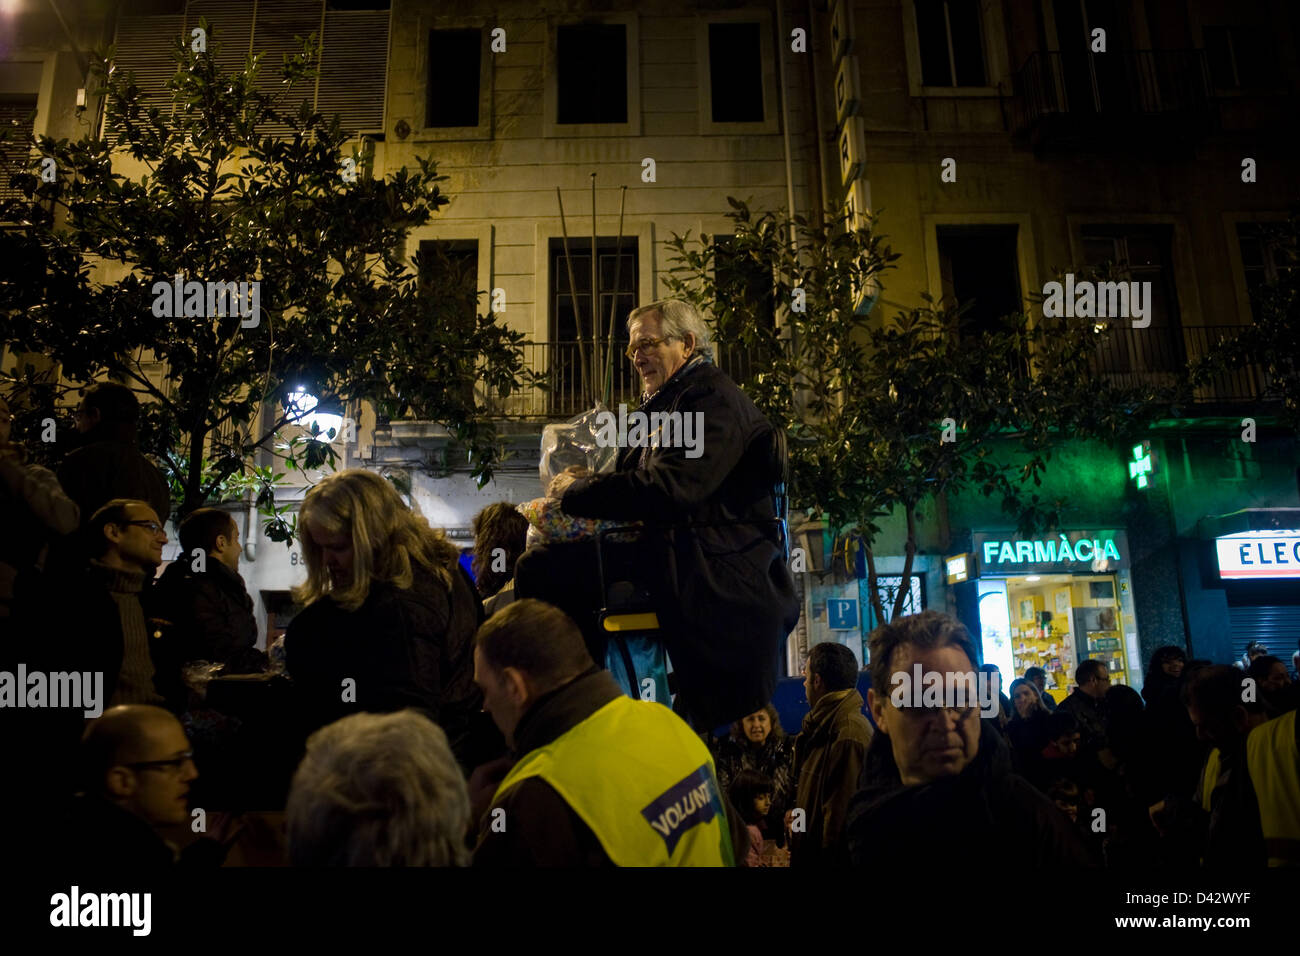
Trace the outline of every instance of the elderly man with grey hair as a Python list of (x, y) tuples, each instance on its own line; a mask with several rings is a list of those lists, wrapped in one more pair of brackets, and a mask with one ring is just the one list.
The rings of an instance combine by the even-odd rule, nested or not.
[[(774, 492), (785, 466), (783, 446), (774, 428), (753, 403), (714, 363), (708, 328), (702, 317), (687, 301), (665, 300), (642, 306), (629, 314), (627, 355), (640, 375), (643, 391), (638, 409), (650, 423), (650, 435), (641, 442), (620, 434), (616, 469), (608, 474), (561, 473), (549, 489), (566, 514), (587, 518), (645, 522), (645, 531), (634, 562), (653, 601), (665, 647), (672, 659), (678, 684), (678, 705), (698, 731), (734, 721), (767, 705), (775, 688), (781, 645), (798, 620), (799, 604), (779, 533)], [(583, 621), (563, 582), (579, 572), (546, 575), (560, 596), (528, 590), (528, 555), (517, 566), (517, 594), (555, 602)]]
[(468, 790), (443, 730), (413, 708), (389, 714), (358, 713), (341, 719), (315, 732), (308, 740), (306, 753), (294, 776), (286, 808), (290, 860), (294, 866), (467, 866), (470, 858), (465, 839), (471, 816)]

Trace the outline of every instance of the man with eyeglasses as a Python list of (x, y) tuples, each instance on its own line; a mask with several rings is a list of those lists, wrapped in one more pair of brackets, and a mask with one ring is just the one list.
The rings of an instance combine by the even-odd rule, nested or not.
[(74, 801), (64, 860), (86, 867), (133, 870), (170, 868), (174, 863), (218, 865), (232, 834), (226, 832), (232, 821), (224, 817), (207, 821), (210, 834), (219, 831), (218, 840), (202, 840), (180, 853), (158, 832), (162, 828), (188, 825), (192, 821), (188, 798), (191, 784), (198, 776), (189, 742), (180, 723), (167, 711), (147, 705), (130, 705), (111, 708), (87, 727), (79, 750), (86, 791)]
[[(587, 475), (568, 470), (553, 479), (547, 495), (559, 498), (565, 514), (586, 518), (644, 522), (646, 531), (635, 561), (655, 605), (661, 639), (673, 664), (679, 690), (676, 705), (698, 731), (718, 726), (764, 708), (775, 689), (780, 647), (798, 620), (800, 604), (782, 547), (773, 492), (785, 465), (784, 452), (773, 427), (752, 402), (715, 364), (708, 325), (694, 307), (682, 300), (663, 300), (638, 307), (628, 316), (629, 358), (641, 380), (642, 396), (637, 410), (660, 429), (637, 444), (629, 434), (612, 473)], [(581, 623), (595, 617), (560, 588), (529, 588), (535, 557), (525, 554), (516, 566), (516, 595), (540, 598), (565, 608)], [(580, 568), (570, 574), (554, 571), (534, 579), (584, 578)], [(699, 432), (687, 439), (685, 425), (699, 422)], [(675, 435), (673, 421), (683, 423)]]
[(105, 694), (111, 707), (124, 704), (159, 704), (165, 700), (155, 683), (156, 668), (147, 623), (140, 598), (162, 561), (162, 548), (169, 538), (153, 507), (141, 500), (113, 499), (94, 513), (87, 527), (87, 538), (92, 556), (83, 573), (77, 607), (72, 610), (76, 633), (70, 634), (88, 657), (76, 669), (103, 670)]
[(1087, 865), (1087, 853), (1066, 818), (1048, 798), (1012, 770), (1010, 750), (997, 730), (980, 719), (982, 702), (954, 694), (937, 703), (897, 702), (889, 689), (896, 686), (894, 674), (940, 674), (947, 682), (967, 677), (974, 684), (978, 657), (971, 634), (957, 619), (931, 610), (883, 624), (869, 636), (869, 655), (872, 684), (867, 701), (878, 730), (868, 750), (859, 793), (853, 798), (846, 830), (849, 854), (855, 865), (923, 866), (937, 873), (973, 865), (1004, 849), (1022, 855), (1030, 866)]

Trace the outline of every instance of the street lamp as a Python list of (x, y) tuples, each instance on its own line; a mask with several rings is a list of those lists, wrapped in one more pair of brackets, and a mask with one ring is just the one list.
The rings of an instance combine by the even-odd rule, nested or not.
[(331, 442), (340, 435), (343, 423), (343, 408), (337, 400), (317, 398), (303, 386), (298, 386), (286, 394), (285, 403), (290, 421), (310, 431), (314, 424), (318, 433), (312, 439), (318, 441)]

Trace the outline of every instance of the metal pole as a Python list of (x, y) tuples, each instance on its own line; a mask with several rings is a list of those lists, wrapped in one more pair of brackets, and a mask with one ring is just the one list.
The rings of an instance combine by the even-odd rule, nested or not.
[(612, 400), (612, 388), (614, 353), (613, 344), (614, 340), (615, 318), (621, 278), (621, 235), (623, 227), (625, 203), (627, 188), (625, 184), (622, 188), (620, 207), (620, 211), (616, 244), (615, 278), (610, 312), (607, 353), (606, 379), (604, 393), (604, 400), (607, 408)]
[(586, 357), (581, 325), (581, 316), (576, 291), (576, 283), (568, 244), (566, 219), (564, 213), (560, 188), (557, 185), (556, 189), (561, 221), (563, 250), (569, 278), (579, 356), (580, 376), (583, 404), (586, 405), (589, 394), (588, 390)]
[(603, 376), (603, 367), (600, 344), (599, 299), (600, 290), (596, 216), (596, 172), (591, 172), (592, 214), (591, 249), (591, 276), (593, 352), (593, 370), (597, 394), (603, 394), (606, 390), (601, 380)]

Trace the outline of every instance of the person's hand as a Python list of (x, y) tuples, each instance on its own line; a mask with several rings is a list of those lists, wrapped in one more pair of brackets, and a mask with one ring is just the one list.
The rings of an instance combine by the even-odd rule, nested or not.
[(588, 469), (581, 466), (569, 466), (553, 478), (547, 489), (547, 497), (561, 499), (568, 487), (579, 478), (587, 477), (590, 473)]
[(504, 756), (475, 768), (468, 781), (468, 789), (471, 802), (471, 825), (477, 828), (478, 822), (490, 806), (497, 789), (515, 762), (508, 756)]
[(235, 843), (245, 828), (245, 823), (240, 813), (219, 811), (207, 814), (208, 832), (204, 835), (228, 848)]

